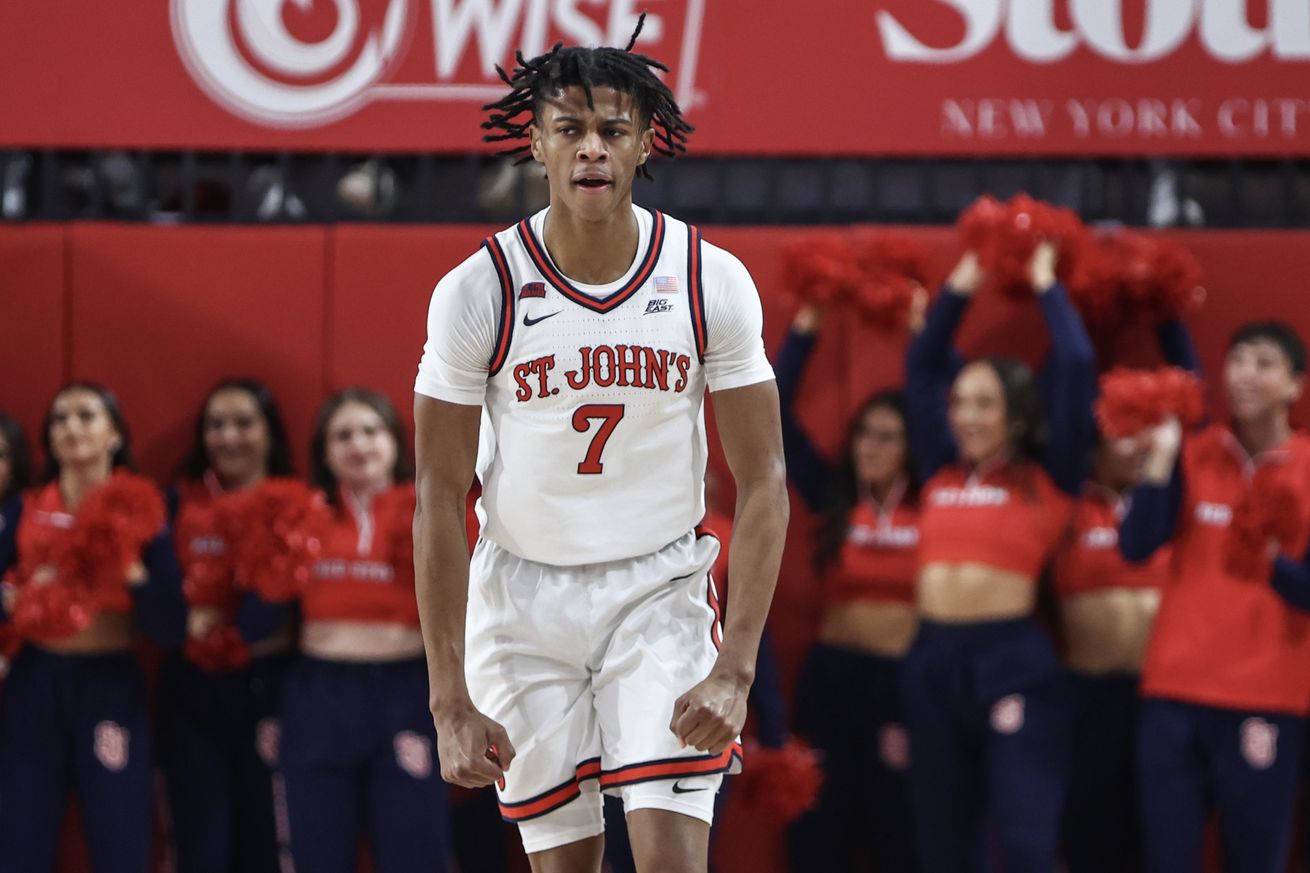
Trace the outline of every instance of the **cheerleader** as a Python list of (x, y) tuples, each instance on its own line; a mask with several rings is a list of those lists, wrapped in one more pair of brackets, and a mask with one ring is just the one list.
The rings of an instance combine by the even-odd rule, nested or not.
[(124, 471), (132, 468), (129, 433), (114, 394), (92, 383), (73, 383), (56, 393), (42, 433), (48, 462), (41, 484), (24, 495), (15, 526), (6, 530), (17, 542), (0, 553), (13, 556), (0, 571), (13, 569), (4, 596), (6, 619), (26, 643), (12, 666), (0, 705), (0, 856), (12, 873), (52, 873), (57, 839), (71, 789), (78, 798), (91, 863), (98, 873), (140, 873), (149, 867), (152, 838), (152, 745), (142, 670), (132, 653), (134, 618), (164, 645), (179, 646), (185, 621), (178, 569), (165, 519), (163, 502), (152, 486)]
[[(1127, 564), (1118, 551), (1118, 526), (1127, 510), (1129, 490), (1140, 482), (1147, 447), (1141, 439), (1101, 437), (1094, 454), (1092, 475), (1074, 505), (1071, 527), (1053, 565), (1052, 580), (1058, 600), (1065, 648), (1064, 659), (1070, 674), (1072, 724), (1069, 791), (1063, 826), (1063, 853), (1070, 873), (1132, 873), (1141, 869), (1141, 846), (1136, 785), (1135, 747), (1139, 681), (1146, 648), (1171, 561), (1168, 548), (1159, 550), (1146, 565)], [(1167, 363), (1198, 373), (1199, 364), (1186, 328), (1177, 320), (1163, 324), (1157, 331)]]
[(449, 833), (447, 795), (436, 762), (434, 726), (428, 708), (428, 682), (413, 582), (412, 535), (414, 495), (402, 428), (390, 402), (374, 391), (353, 387), (333, 395), (320, 410), (312, 439), (312, 484), (323, 491), (330, 514), (320, 554), (297, 600), (302, 623), (298, 654), (287, 675), (283, 691), (279, 793), (285, 800), (283, 841), (298, 873), (352, 873), (361, 835), (367, 829), (377, 873), (435, 873), (445, 869)]
[(188, 600), (187, 646), (165, 663), (160, 680), (157, 741), (169, 802), (171, 833), (177, 873), (276, 873), (278, 858), (273, 809), (272, 772), (277, 748), (279, 692), (293, 642), (290, 626), (250, 647), (240, 640), (233, 625), (239, 596), (223, 558), (228, 554), (222, 497), (260, 483), (267, 476), (286, 476), (292, 473), (284, 427), (277, 405), (266, 387), (250, 379), (224, 380), (208, 394), (196, 419), (194, 445), (180, 468), (180, 482), (168, 495), (176, 546), (184, 574), (183, 590)]
[(1037, 382), (1026, 366), (1010, 360), (984, 359), (965, 366), (952, 383), (948, 402), (939, 388), (954, 366), (950, 341), (983, 275), (973, 254), (965, 254), (907, 354), (907, 394), (911, 435), (923, 478), (917, 582), (920, 628), (902, 666), (902, 698), (913, 757), (910, 787), (919, 863), (929, 873), (983, 869), (986, 832), (1005, 872), (1054, 870), (1065, 781), (1067, 732), (1061, 668), (1050, 640), (1034, 619), (1038, 580), (1065, 531), (1070, 494), (1080, 489), (1091, 440), (1090, 409), (1095, 388), (1094, 351), (1069, 298), (1055, 279), (1055, 248), (1043, 242), (1029, 261), (1029, 274), (1052, 338), (1044, 376), (1045, 424)]
[[(1295, 566), (1308, 541), (1306, 481), (1310, 481), (1310, 438), (1290, 430), (1289, 409), (1301, 395), (1306, 369), (1306, 347), (1291, 328), (1275, 321), (1243, 325), (1230, 340), (1223, 371), (1231, 424), (1215, 424), (1184, 439), (1176, 419), (1147, 432), (1149, 446), (1143, 478), (1120, 529), (1120, 549), (1130, 561), (1145, 562), (1168, 542), (1174, 543), (1170, 579), (1164, 593), (1143, 668), (1138, 741), (1139, 789), (1148, 873), (1201, 870), (1206, 821), (1216, 811), (1226, 873), (1271, 873), (1286, 870), (1310, 696), (1310, 618), (1279, 599)], [(1277, 545), (1283, 553), (1269, 572), (1265, 543), (1257, 537), (1253, 570), (1241, 556), (1239, 531), (1272, 506), (1288, 540)]]
[(794, 729), (821, 753), (826, 773), (818, 805), (793, 825), (788, 836), (792, 869), (858, 870), (871, 868), (894, 873), (915, 870), (906, 781), (911, 756), (900, 709), (899, 666), (917, 630), (914, 589), (918, 536), (918, 486), (909, 453), (902, 394), (894, 390), (876, 393), (856, 412), (840, 462), (830, 464), (807, 438), (793, 412), (802, 371), (811, 354), (823, 313), (810, 304), (798, 312), (776, 362), (788, 473), (795, 491), (821, 519), (814, 564), (824, 583), (824, 605), (817, 642), (807, 656), (798, 681)]

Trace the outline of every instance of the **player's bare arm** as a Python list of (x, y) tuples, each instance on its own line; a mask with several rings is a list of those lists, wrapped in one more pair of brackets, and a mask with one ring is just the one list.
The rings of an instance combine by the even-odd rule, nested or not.
[[(465, 527), (465, 500), (475, 469), (481, 407), (451, 403), (415, 394), (417, 504), (414, 522), (414, 547), (417, 599), (429, 671), (430, 705), (436, 727), (442, 779), (467, 788), (491, 786), (508, 769), (515, 753), (504, 728), (478, 711), (471, 701), (464, 674), (465, 624), (468, 593), (469, 558)], [(494, 747), (495, 758), (487, 754)]]
[(711, 674), (676, 701), (670, 727), (683, 743), (709, 753), (720, 753), (734, 741), (745, 723), (747, 698), (754, 678), (758, 649), (774, 591), (787, 530), (789, 510), (776, 383), (772, 380), (711, 395), (722, 446), (736, 485), (737, 497), (729, 575), (733, 579), (722, 646)]

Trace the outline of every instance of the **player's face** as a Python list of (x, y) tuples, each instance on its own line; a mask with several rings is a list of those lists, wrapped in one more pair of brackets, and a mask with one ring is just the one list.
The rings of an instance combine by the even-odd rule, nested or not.
[(865, 413), (852, 445), (852, 456), (857, 480), (864, 485), (888, 486), (904, 471), (907, 449), (905, 427), (901, 416), (893, 409), (883, 406), (877, 406)]
[(971, 463), (978, 463), (998, 456), (1010, 449), (1010, 438), (1006, 404), (1002, 383), (994, 368), (980, 362), (965, 367), (957, 378), (951, 392), (949, 410), (949, 423), (963, 459)]
[(1239, 423), (1256, 421), (1281, 412), (1297, 400), (1302, 389), (1302, 379), (1293, 373), (1290, 361), (1279, 346), (1270, 340), (1258, 339), (1236, 345), (1229, 351), (1225, 363), (1225, 379), (1232, 417)]
[(349, 489), (359, 491), (375, 490), (390, 485), (398, 451), (397, 444), (380, 415), (370, 407), (361, 403), (345, 403), (332, 417), (327, 426), (326, 453), (325, 461), (329, 469), (341, 484)]
[(50, 435), (52, 452), (60, 466), (77, 466), (110, 461), (121, 444), (121, 437), (101, 399), (96, 393), (82, 389), (72, 389), (57, 396), (52, 405)]
[(584, 90), (578, 86), (570, 86), (545, 103), (535, 125), (531, 129), (532, 156), (545, 167), (550, 187), (552, 207), (562, 209), (584, 220), (601, 221), (630, 202), (632, 185), (637, 170), (649, 157), (654, 133), (644, 124), (630, 95), (606, 86), (592, 89), (593, 106), (588, 106)]
[(211, 467), (223, 483), (229, 487), (254, 482), (266, 474), (271, 441), (266, 421), (254, 396), (244, 390), (232, 388), (216, 392), (207, 403), (204, 415), (204, 440), (206, 453)]

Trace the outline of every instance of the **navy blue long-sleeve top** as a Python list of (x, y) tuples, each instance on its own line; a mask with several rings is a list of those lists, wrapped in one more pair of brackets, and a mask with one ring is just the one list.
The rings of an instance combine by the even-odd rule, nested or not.
[[(1064, 288), (1057, 284), (1038, 298), (1051, 338), (1051, 351), (1038, 377), (1050, 436), (1042, 463), (1055, 484), (1068, 494), (1078, 494), (1084, 480), (1095, 435), (1091, 409), (1096, 392), (1095, 351), (1078, 315)], [(944, 466), (956, 461), (958, 450), (948, 424), (948, 396), (951, 383), (960, 368), (960, 358), (953, 352), (952, 341), (971, 300), (946, 288), (930, 309), (924, 328), (911, 344), (906, 358), (906, 398), (910, 433), (924, 482)]]
[[(1119, 548), (1126, 560), (1137, 563), (1145, 562), (1172, 538), (1182, 500), (1183, 486), (1180, 452), (1168, 482), (1163, 484), (1144, 483), (1133, 489), (1128, 511), (1120, 525)], [(1181, 320), (1175, 319), (1162, 324), (1156, 329), (1163, 356), (1168, 364), (1188, 370), (1197, 376), (1201, 376), (1201, 366), (1190, 334)]]
[[(143, 548), (141, 559), (148, 575), (144, 581), (129, 588), (137, 624), (145, 632), (166, 648), (178, 648), (185, 639), (186, 605), (182, 592), (182, 573), (173, 543), (171, 523), (167, 523)], [(0, 577), (17, 564), (19, 556), (17, 537), (23, 513), (22, 497), (16, 497), (0, 508), (3, 523), (0, 527)], [(8, 616), (0, 605), (0, 621), (8, 621)]]

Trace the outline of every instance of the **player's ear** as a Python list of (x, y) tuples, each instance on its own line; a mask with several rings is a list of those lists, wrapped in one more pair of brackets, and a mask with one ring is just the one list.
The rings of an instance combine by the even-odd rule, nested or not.
[(651, 150), (653, 146), (654, 132), (652, 128), (648, 126), (642, 131), (640, 143), (641, 142), (638, 166), (644, 165), (650, 157)]
[(542, 129), (540, 125), (534, 122), (529, 128), (531, 154), (534, 160), (544, 164), (544, 151), (542, 143)]

